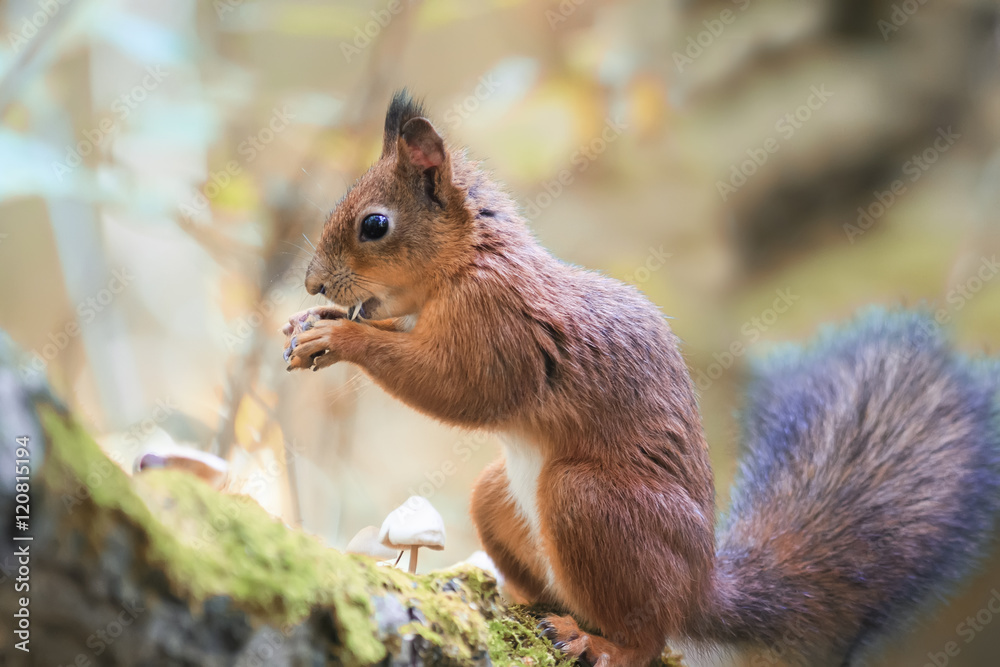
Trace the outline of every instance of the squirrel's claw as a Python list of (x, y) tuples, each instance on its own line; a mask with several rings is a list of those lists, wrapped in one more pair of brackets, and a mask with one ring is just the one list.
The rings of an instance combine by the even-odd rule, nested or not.
[(286, 362), (290, 361), (292, 355), (294, 351), (297, 344), (297, 336), (292, 336), (289, 346), (285, 348), (283, 353), (283, 357)]
[(541, 636), (551, 641), (556, 639), (558, 635), (558, 632), (551, 622), (546, 619), (543, 619), (535, 626)]

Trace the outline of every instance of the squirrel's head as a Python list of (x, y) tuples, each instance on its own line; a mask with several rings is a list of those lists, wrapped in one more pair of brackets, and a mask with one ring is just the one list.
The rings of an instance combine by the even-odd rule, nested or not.
[(341, 199), (328, 219), (307, 272), (305, 286), (309, 294), (320, 294), (355, 313), (372, 320), (416, 313), (439, 278), (456, 265), (456, 258), (469, 234), (471, 216), (465, 205), (466, 190), (456, 183), (452, 155), (433, 126), (423, 115), (423, 109), (403, 90), (394, 96), (386, 114), (382, 156)]

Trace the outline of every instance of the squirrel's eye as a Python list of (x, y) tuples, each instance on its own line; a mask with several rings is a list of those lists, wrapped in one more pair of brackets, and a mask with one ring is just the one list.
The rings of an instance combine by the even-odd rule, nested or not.
[(361, 224), (361, 240), (365, 241), (370, 240), (376, 240), (382, 238), (387, 232), (389, 228), (389, 220), (385, 215), (379, 214), (370, 214), (364, 218)]

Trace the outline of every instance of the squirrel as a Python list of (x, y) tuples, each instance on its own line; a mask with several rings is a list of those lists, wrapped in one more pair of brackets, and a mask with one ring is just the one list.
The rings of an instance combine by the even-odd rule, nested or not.
[(564, 652), (596, 667), (639, 667), (657, 659), (669, 639), (709, 650), (766, 650), (753, 664), (775, 664), (776, 657), (809, 665), (853, 665), (931, 600), (953, 589), (990, 545), (1000, 504), (1000, 371), (987, 360), (973, 362), (954, 352), (931, 318), (907, 311), (875, 310), (797, 350), (787, 350), (756, 365), (742, 422), (746, 448), (729, 510), (716, 531), (714, 482), (694, 388), (675, 336), (660, 311), (635, 288), (557, 259), (536, 241), (511, 197), (474, 160), (448, 146), (405, 89), (393, 97), (387, 111), (381, 156), (338, 203), (326, 221), (306, 274), (305, 289), (333, 302), (292, 316), (285, 328), (288, 369), (321, 369), (343, 360), (357, 365), (393, 397), (446, 424), (498, 433), (504, 454), (481, 473), (472, 492), (471, 515), (484, 548), (504, 578), (504, 592), (516, 602), (555, 606), (572, 614), (544, 616), (538, 630)]

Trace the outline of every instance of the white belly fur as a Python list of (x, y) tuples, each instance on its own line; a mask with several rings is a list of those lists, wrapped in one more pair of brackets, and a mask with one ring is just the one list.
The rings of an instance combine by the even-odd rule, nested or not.
[(540, 559), (544, 561), (549, 586), (553, 586), (554, 580), (550, 564), (545, 559), (541, 546), (541, 538), (540, 519), (538, 507), (538, 480), (544, 461), (542, 453), (538, 448), (517, 436), (501, 435), (505, 456), (505, 464), (511, 497), (515, 504), (520, 515), (526, 523)]

